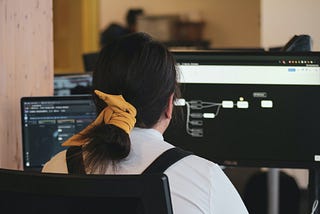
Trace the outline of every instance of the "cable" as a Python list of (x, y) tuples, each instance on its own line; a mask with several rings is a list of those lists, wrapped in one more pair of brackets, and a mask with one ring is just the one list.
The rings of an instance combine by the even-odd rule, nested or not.
[(318, 205), (318, 200), (315, 200), (313, 204), (311, 214), (314, 214), (317, 209)]

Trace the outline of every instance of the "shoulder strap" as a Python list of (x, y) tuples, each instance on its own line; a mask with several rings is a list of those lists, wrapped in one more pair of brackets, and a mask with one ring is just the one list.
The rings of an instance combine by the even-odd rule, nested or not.
[(162, 173), (173, 164), (183, 158), (187, 156), (192, 154), (192, 152), (187, 151), (180, 149), (182, 148), (175, 147), (168, 150), (163, 153), (146, 168), (142, 174), (161, 173)]
[(86, 174), (85, 172), (84, 161), (83, 163), (82, 148), (79, 146), (72, 146), (68, 148), (66, 154), (66, 161), (69, 175), (70, 174)]

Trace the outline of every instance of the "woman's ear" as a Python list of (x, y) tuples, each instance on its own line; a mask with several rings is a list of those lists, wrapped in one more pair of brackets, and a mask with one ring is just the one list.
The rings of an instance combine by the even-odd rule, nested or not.
[(173, 100), (174, 94), (171, 94), (171, 95), (168, 100), (167, 107), (166, 112), (165, 110), (165, 115), (167, 119), (171, 119), (172, 118), (173, 104)]

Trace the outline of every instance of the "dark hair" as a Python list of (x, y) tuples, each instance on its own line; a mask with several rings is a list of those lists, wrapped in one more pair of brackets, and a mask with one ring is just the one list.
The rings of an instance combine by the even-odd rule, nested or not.
[[(135, 127), (149, 128), (153, 127), (159, 120), (166, 108), (170, 96), (174, 93), (178, 91), (177, 76), (174, 59), (170, 52), (161, 44), (155, 41), (145, 33), (133, 33), (116, 40), (112, 43), (101, 49), (97, 63), (96, 69), (93, 73), (93, 88), (109, 94), (121, 95), (137, 109), (136, 123)], [(121, 129), (113, 125), (108, 124), (97, 127), (85, 137), (90, 142), (83, 147), (85, 154), (85, 164), (86, 168), (92, 171), (99, 169), (102, 173), (111, 162), (115, 168), (115, 163), (126, 157), (130, 151), (130, 142), (129, 135)], [(102, 111), (107, 105), (95, 95), (94, 97), (98, 113)]]
[(128, 29), (124, 27), (119, 24), (115, 23), (112, 23), (101, 33), (100, 38), (100, 46), (103, 47), (109, 43), (113, 42), (113, 40), (114, 40), (125, 35), (130, 33)]

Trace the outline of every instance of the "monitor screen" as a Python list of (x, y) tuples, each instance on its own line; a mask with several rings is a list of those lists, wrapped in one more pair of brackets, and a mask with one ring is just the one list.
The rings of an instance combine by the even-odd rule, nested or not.
[(79, 95), (80, 94), (89, 94), (91, 93), (92, 83), (92, 77), (91, 73), (85, 73), (83, 74), (73, 74), (55, 75), (54, 78), (54, 95), (59, 96)]
[(282, 167), (305, 168), (320, 166), (320, 133), (318, 129), (320, 118), (320, 53), (316, 52), (302, 53), (272, 53), (268, 52), (250, 53), (234, 53), (208, 52), (174, 52), (180, 74), (179, 80), (182, 92), (181, 98), (175, 102), (177, 112), (181, 112), (171, 124), (165, 134), (165, 139), (171, 143), (194, 152), (198, 155), (223, 165), (270, 167)]
[(21, 102), (22, 130), (23, 154), (24, 169), (32, 169), (39, 170), (52, 156), (67, 148), (61, 146), (62, 143), (74, 134), (79, 132), (95, 119), (96, 114), (95, 107), (91, 95), (72, 96), (62, 96), (40, 97), (22, 97)]

